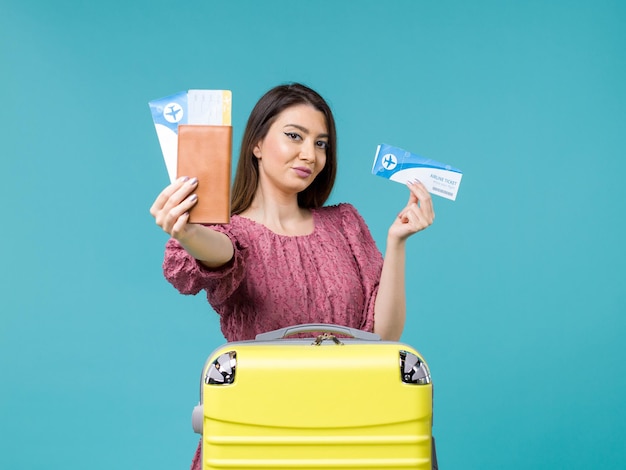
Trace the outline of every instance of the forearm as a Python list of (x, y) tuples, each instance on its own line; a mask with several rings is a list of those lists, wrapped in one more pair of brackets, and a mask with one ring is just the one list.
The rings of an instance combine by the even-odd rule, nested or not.
[(209, 268), (216, 268), (225, 264), (231, 259), (234, 253), (234, 249), (230, 238), (225, 234), (201, 225), (190, 225), (184, 237), (177, 240), (185, 250), (193, 257)]
[(404, 328), (406, 313), (405, 270), (405, 248), (406, 240), (399, 240), (388, 237), (386, 251), (375, 306), (375, 315), (374, 332), (380, 335), (383, 340), (399, 340)]

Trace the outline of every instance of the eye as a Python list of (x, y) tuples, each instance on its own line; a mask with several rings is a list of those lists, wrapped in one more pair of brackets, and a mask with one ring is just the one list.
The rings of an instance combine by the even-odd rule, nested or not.
[(316, 145), (318, 148), (326, 150), (328, 147), (328, 142), (319, 140), (321, 141), (319, 141), (316, 142)]
[(291, 139), (292, 140), (297, 140), (301, 139), (301, 137), (298, 133), (292, 132), (285, 132), (285, 135)]

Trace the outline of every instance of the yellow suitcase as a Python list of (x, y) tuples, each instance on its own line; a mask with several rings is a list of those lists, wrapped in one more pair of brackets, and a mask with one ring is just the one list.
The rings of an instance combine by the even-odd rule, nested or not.
[[(202, 470), (223, 469), (428, 469), (432, 469), (432, 384), (428, 366), (418, 351), (405, 344), (380, 340), (378, 335), (335, 325), (307, 324), (257, 335), (256, 340), (226, 343), (210, 355), (202, 371), (200, 399), (192, 414), (193, 429), (202, 435)], [(314, 335), (303, 339), (303, 333)]]

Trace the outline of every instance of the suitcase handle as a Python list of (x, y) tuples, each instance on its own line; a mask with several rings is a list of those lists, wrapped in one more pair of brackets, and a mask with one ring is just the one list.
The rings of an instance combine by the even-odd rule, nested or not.
[(325, 324), (311, 323), (287, 327), (263, 333), (257, 334), (255, 338), (258, 341), (275, 340), (282, 339), (295, 334), (311, 332), (325, 332), (345, 335), (360, 340), (376, 341), (380, 340), (380, 336), (377, 334), (349, 327), (333, 324)]

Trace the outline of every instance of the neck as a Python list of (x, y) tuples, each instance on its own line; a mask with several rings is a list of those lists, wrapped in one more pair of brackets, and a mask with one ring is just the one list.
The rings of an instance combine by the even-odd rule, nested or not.
[(277, 233), (289, 235), (301, 235), (310, 233), (312, 230), (312, 220), (311, 211), (298, 207), (297, 194), (286, 195), (282, 194), (269, 194), (259, 186), (252, 203), (249, 208), (242, 212), (240, 215), (262, 224), (271, 230)]

